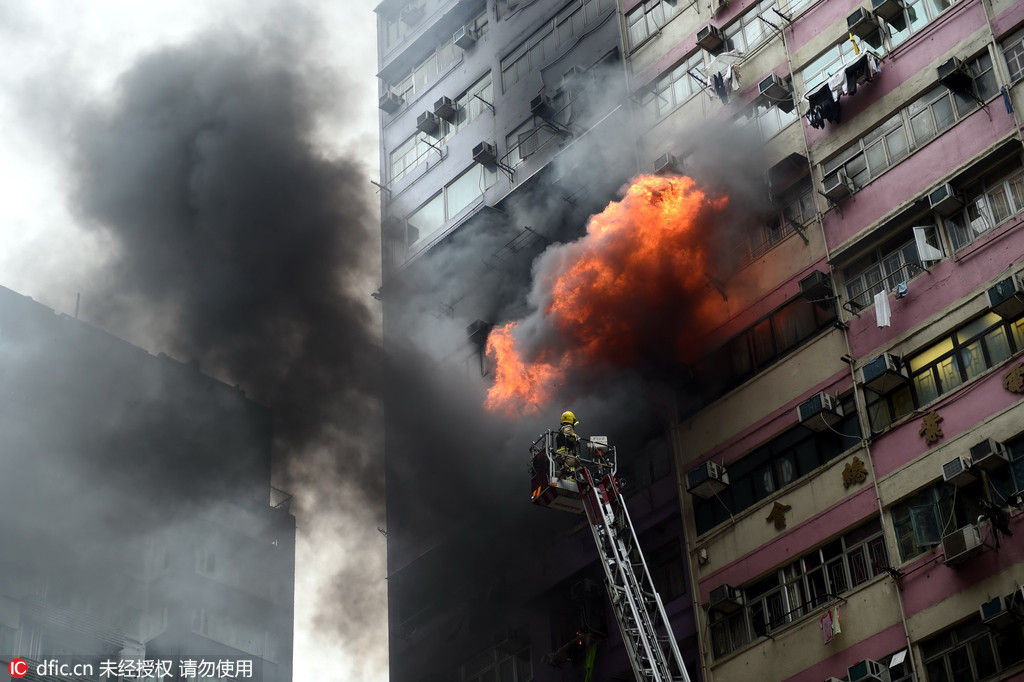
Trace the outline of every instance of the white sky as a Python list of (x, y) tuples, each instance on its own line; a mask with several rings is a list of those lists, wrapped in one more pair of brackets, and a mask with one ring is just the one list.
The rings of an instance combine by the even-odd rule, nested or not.
[[(196, 34), (226, 28), (251, 34), (272, 20), (280, 30), (281, 8), (304, 8), (318, 15), (327, 37), (316, 56), (350, 82), (346, 116), (327, 117), (323, 123), (326, 152), (351, 155), (363, 162), (372, 178), (376, 178), (377, 141), (375, 18), (370, 0), (7, 0), (0, 4), (0, 126), (4, 132), (0, 158), (0, 285), (29, 296), (61, 313), (74, 314), (76, 292), (89, 289), (86, 283), (103, 264), (110, 248), (99, 232), (82, 230), (67, 210), (68, 177), (63, 167), (66, 158), (60, 146), (64, 122), (59, 115), (36, 116), (37, 104), (48, 101), (58, 113), (61, 106), (95, 102), (109, 96), (119, 75), (131, 67), (135, 59), (157, 48), (184, 43)], [(338, 541), (338, 535), (366, 520), (300, 518), (297, 557), (295, 679), (331, 682), (382, 682), (387, 680), (384, 542), (374, 528), (361, 528), (354, 538)], [(346, 642), (327, 641), (312, 624), (321, 581), (338, 558), (322, 551), (331, 544), (380, 575), (379, 589), (372, 590), (369, 609), (379, 609), (380, 649), (376, 652), (346, 650)], [(378, 283), (376, 275), (367, 281), (367, 296)]]

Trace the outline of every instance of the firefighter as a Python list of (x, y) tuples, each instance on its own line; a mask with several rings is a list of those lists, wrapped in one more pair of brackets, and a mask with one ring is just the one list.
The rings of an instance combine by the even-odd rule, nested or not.
[(556, 453), (556, 462), (573, 473), (579, 465), (579, 458), (580, 440), (574, 429), (578, 424), (573, 411), (565, 411), (562, 415), (559, 429), (555, 437)]

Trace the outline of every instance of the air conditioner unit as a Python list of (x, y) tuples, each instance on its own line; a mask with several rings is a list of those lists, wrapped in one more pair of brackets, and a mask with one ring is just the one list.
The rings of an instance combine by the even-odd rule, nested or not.
[(440, 126), (440, 120), (437, 115), (430, 111), (424, 111), (417, 117), (416, 126), (417, 130), (429, 135), (436, 136)]
[(657, 158), (653, 164), (653, 172), (656, 174), (672, 174), (677, 173), (679, 169), (678, 165), (678, 161), (674, 155), (666, 152)]
[(488, 336), (493, 326), (489, 323), (478, 319), (467, 326), (466, 331), (469, 341), (480, 347), (484, 346)]
[(517, 147), (520, 159), (525, 159), (534, 154), (539, 149), (539, 136), (536, 130), (518, 134)]
[(389, 114), (392, 114), (399, 109), (404, 102), (403, 98), (395, 93), (389, 91), (380, 96), (379, 102), (379, 108)]
[(944, 217), (948, 217), (961, 208), (963, 204), (949, 183), (945, 183), (932, 190), (928, 195), (929, 207)]
[(422, 4), (417, 3), (403, 7), (400, 13), (399, 18), (401, 22), (410, 27), (416, 24), (423, 18), (425, 11)]
[(893, 23), (894, 19), (902, 17), (902, 13), (905, 6), (902, 0), (872, 0), (872, 10), (875, 15), (883, 18), (886, 22)]
[(709, 610), (725, 613), (732, 613), (743, 607), (744, 603), (742, 590), (738, 588), (723, 584), (711, 591), (709, 597)]
[(1014, 274), (998, 283), (987, 291), (989, 309), (1006, 319), (1012, 319), (1024, 312), (1024, 285), (1019, 274)]
[(814, 270), (807, 276), (800, 280), (799, 285), (800, 293), (803, 298), (813, 302), (822, 303), (833, 296), (833, 291), (830, 276), (822, 271)]
[(461, 49), (465, 50), (473, 46), (477, 40), (476, 31), (470, 26), (461, 26), (453, 35), (453, 41), (455, 45)]
[(477, 163), (484, 165), (494, 164), (497, 159), (497, 153), (494, 145), (486, 141), (482, 141), (475, 146), (472, 151), (472, 159)]
[(853, 34), (861, 38), (865, 38), (874, 32), (878, 30), (878, 24), (872, 12), (862, 7), (859, 7), (847, 17), (847, 24), (848, 32)]
[(946, 462), (942, 466), (942, 470), (943, 480), (958, 487), (966, 485), (974, 481), (976, 477), (970, 468), (970, 463), (965, 456), (958, 456), (953, 459)]
[(907, 382), (908, 378), (907, 370), (905, 365), (900, 357), (889, 353), (884, 353), (863, 366), (862, 371), (862, 379), (864, 386), (878, 393), (885, 393)]
[(774, 103), (780, 100), (787, 99), (791, 100), (791, 90), (788, 84), (784, 80), (774, 73), (770, 73), (758, 84), (759, 94), (769, 99)]
[(848, 177), (844, 169), (840, 169), (834, 176), (825, 179), (823, 187), (823, 193), (827, 198), (833, 202), (837, 202), (849, 196), (854, 192), (855, 188), (852, 182)]
[(435, 115), (444, 120), (450, 121), (454, 118), (458, 108), (455, 102), (447, 97), (443, 96), (435, 101), (433, 109)]
[(970, 448), (970, 453), (971, 461), (973, 465), (987, 471), (993, 471), (1008, 465), (1008, 461), (1005, 446), (991, 438), (988, 438), (980, 442)]
[(555, 109), (551, 99), (547, 94), (541, 93), (532, 99), (530, 103), (531, 114), (546, 119), (550, 118), (555, 113)]
[(865, 659), (848, 668), (848, 675), (850, 682), (890, 682), (890, 676), (888, 668), (875, 660)]
[(942, 538), (943, 551), (945, 556), (944, 563), (948, 566), (955, 566), (982, 552), (984, 548), (977, 525), (968, 525)]
[(1006, 602), (1000, 595), (990, 600), (981, 604), (979, 611), (982, 622), (986, 625), (999, 628), (1010, 626), (1016, 623), (1017, 619), (1007, 606)]
[(687, 492), (703, 499), (711, 498), (729, 486), (729, 479), (727, 470), (721, 465), (709, 460), (687, 473)]
[(968, 69), (961, 59), (956, 57), (952, 57), (937, 68), (938, 78), (940, 83), (955, 92), (969, 92), (971, 88), (972, 77)]
[(706, 51), (711, 52), (723, 45), (724, 41), (724, 37), (720, 29), (712, 24), (707, 24), (697, 32), (696, 44)]
[(825, 392), (820, 392), (798, 406), (798, 419), (804, 426), (816, 431), (822, 431), (831, 427), (843, 417), (843, 409), (838, 400)]

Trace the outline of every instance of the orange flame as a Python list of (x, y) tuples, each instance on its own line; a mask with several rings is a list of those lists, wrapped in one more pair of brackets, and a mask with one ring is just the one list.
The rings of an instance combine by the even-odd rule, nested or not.
[(486, 351), (496, 362), (495, 382), (490, 389), (484, 406), (492, 410), (537, 412), (552, 397), (557, 386), (565, 383), (565, 373), (572, 368), (583, 367), (596, 362), (622, 367), (654, 362), (687, 360), (698, 331), (715, 303), (705, 299), (709, 261), (709, 232), (714, 229), (714, 218), (725, 208), (729, 197), (711, 199), (688, 177), (641, 176), (636, 178), (621, 201), (610, 203), (603, 212), (591, 217), (585, 236), (578, 241), (549, 249), (538, 262), (538, 289), (542, 310), (537, 313), (554, 334), (558, 347), (535, 348), (525, 360), (512, 333), (515, 321), (492, 331)]

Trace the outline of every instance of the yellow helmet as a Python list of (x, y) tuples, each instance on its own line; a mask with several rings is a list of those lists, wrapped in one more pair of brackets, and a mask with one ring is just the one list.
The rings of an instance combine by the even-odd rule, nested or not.
[(571, 411), (565, 411), (561, 416), (561, 424), (568, 424), (573, 425), (577, 424), (574, 413)]

